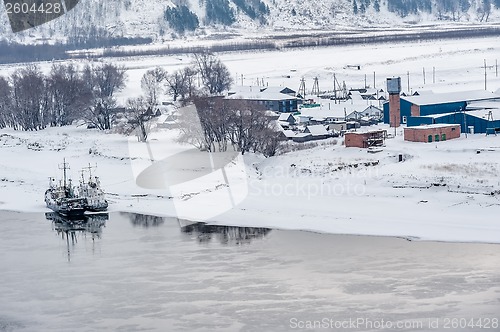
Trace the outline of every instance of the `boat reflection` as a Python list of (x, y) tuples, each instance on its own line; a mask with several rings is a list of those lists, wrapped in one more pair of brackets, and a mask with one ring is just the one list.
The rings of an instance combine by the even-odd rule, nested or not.
[(199, 243), (208, 243), (215, 240), (225, 245), (242, 245), (249, 244), (254, 240), (262, 240), (268, 235), (271, 229), (267, 228), (243, 227), (233, 226), (211, 225), (204, 223), (195, 223), (180, 219), (178, 219), (181, 230), (181, 232), (192, 237), (195, 236)]
[(102, 234), (102, 229), (105, 225), (106, 221), (108, 221), (109, 217), (108, 213), (92, 214), (69, 218), (54, 212), (50, 212), (45, 214), (46, 219), (52, 221), (53, 228), (62, 239), (66, 241), (67, 247), (68, 261), (70, 261), (71, 252), (71, 248), (77, 244), (79, 236), (87, 237), (87, 235), (91, 235), (92, 243), (96, 239), (100, 239)]

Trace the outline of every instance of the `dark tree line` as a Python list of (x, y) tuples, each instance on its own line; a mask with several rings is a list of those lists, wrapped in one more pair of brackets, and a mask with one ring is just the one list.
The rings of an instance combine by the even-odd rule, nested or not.
[[(460, 19), (461, 15), (468, 12), (472, 8), (477, 14), (480, 21), (487, 21), (493, 7), (500, 8), (500, 0), (419, 0), (387, 0), (387, 6), (388, 10), (397, 14), (403, 17), (405, 17), (411, 14), (428, 13), (436, 14), (439, 19), (446, 19), (455, 20)], [(357, 0), (361, 2), (366, 0)], [(355, 12), (358, 8), (354, 8)]]
[(17, 70), (8, 77), (0, 77), (0, 128), (10, 127), (16, 130), (39, 130), (51, 126), (63, 126), (71, 124), (76, 120), (81, 120), (100, 129), (110, 129), (113, 122), (113, 114), (116, 102), (114, 94), (125, 86), (125, 69), (109, 64), (93, 66), (87, 65), (82, 71), (72, 64), (54, 64), (48, 74), (44, 74), (36, 65), (30, 65)]
[(230, 6), (228, 0), (206, 0), (206, 10), (205, 23), (206, 25), (215, 24), (227, 25), (228, 26), (234, 23), (236, 20), (234, 12)]
[(189, 9), (186, 5), (183, 5), (175, 7), (168, 7), (165, 11), (164, 15), (164, 19), (168, 22), (170, 27), (177, 32), (182, 34), (188, 31), (192, 31), (196, 30), (199, 26), (199, 20), (197, 16), (192, 12)]
[(237, 7), (241, 10), (248, 16), (252, 19), (260, 19), (263, 24), (265, 21), (265, 16), (269, 15), (270, 11), (269, 7), (263, 2), (259, 0), (248, 1), (244, 0), (233, 0)]

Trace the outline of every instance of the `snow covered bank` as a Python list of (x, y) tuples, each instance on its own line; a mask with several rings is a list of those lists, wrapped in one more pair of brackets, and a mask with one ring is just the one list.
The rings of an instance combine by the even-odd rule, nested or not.
[[(223, 224), (307, 230), (327, 233), (393, 236), (426, 240), (500, 243), (500, 224), (497, 219), (500, 212), (500, 137), (475, 135), (446, 142), (428, 144), (404, 142), (401, 133), (387, 141), (387, 146), (381, 153), (369, 154), (364, 149), (346, 148), (340, 142), (330, 141), (315, 148), (266, 159), (253, 155), (244, 157), (245, 190), (235, 189), (230, 162), (226, 175), (230, 178), (218, 177), (196, 165), (180, 164), (175, 169), (161, 168), (151, 178), (150, 184), (137, 184), (137, 178), (152, 166), (191, 148), (175, 143), (177, 133), (172, 130), (163, 130), (153, 133), (149, 144), (140, 143), (134, 138), (73, 127), (67, 127), (28, 133), (0, 130), (0, 209), (6, 210), (46, 212), (43, 197), (49, 177), (60, 175), (59, 165), (64, 157), (71, 165), (74, 180), (78, 177), (78, 171), (89, 163), (98, 165), (97, 172), (110, 201), (110, 210), (138, 212), (160, 215), (176, 215), (181, 212), (175, 202), (181, 202), (194, 211), (204, 211), (201, 217), (211, 215), (210, 222)], [(224, 200), (236, 198), (232, 208), (224, 204)], [(172, 185), (184, 181), (184, 186), (172, 191)], [(399, 153), (404, 155), (404, 162), (398, 162)], [(180, 177), (182, 181), (171, 181)]]

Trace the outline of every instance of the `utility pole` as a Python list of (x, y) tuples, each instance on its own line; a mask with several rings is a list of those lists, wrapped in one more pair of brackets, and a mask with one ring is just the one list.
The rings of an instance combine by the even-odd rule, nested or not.
[(407, 90), (409, 94), (410, 92), (410, 73), (408, 70), (407, 75)]
[(374, 70), (373, 77), (373, 88), (376, 89), (376, 73)]
[(334, 72), (334, 103), (337, 104), (337, 94), (336, 79), (336, 75)]
[(299, 89), (299, 91), (298, 92), (301, 97), (302, 98), (306, 98), (306, 89), (305, 80), (303, 77), (300, 82), (301, 82)]
[(484, 66), (485, 74), (484, 72), (485, 78), (485, 90), (487, 90), (487, 68), (486, 59), (484, 59)]
[(465, 131), (465, 135), (467, 139), (468, 136), (468, 132), (467, 121), (467, 117), (465, 111), (465, 107), (463, 110), (464, 121)]
[(366, 90), (367, 86), (367, 76), (365, 73), (365, 80), (364, 87)]
[(423, 80), (424, 86), (426, 83), (426, 78), (425, 67), (423, 67)]
[(318, 77), (315, 77), (313, 87), (311, 93), (313, 95), (319, 96), (320, 94), (319, 80)]

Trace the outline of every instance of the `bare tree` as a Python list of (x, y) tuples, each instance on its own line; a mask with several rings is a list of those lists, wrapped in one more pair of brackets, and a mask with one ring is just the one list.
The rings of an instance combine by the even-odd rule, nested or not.
[(179, 143), (186, 143), (192, 145), (198, 149), (202, 150), (207, 148), (207, 141), (198, 114), (195, 104), (191, 104), (179, 109), (179, 128), (181, 133), (178, 139)]
[(230, 110), (229, 110), (221, 97), (198, 97), (193, 100), (197, 111), (200, 123), (204, 134), (205, 144), (206, 148), (211, 152), (217, 151), (222, 152), (227, 151), (228, 143), (229, 139), (228, 132), (229, 121), (231, 116)]
[(0, 129), (9, 126), (15, 126), (12, 120), (11, 99), (11, 88), (6, 78), (0, 76)]
[(129, 99), (127, 101), (127, 105), (125, 115), (131, 128), (136, 131), (138, 139), (142, 142), (146, 142), (147, 140), (150, 129), (150, 124), (149, 120), (151, 120), (153, 116), (152, 109), (147, 98), (141, 97)]
[(192, 99), (195, 95), (196, 93), (195, 78), (197, 74), (197, 69), (194, 67), (186, 66), (182, 71), (182, 75), (184, 83), (183, 89), (181, 90), (180, 95), (183, 101), (187, 101)]
[(181, 70), (178, 70), (173, 73), (169, 75), (166, 76), (166, 87), (168, 91), (172, 96), (174, 101), (175, 102), (181, 94), (184, 88), (184, 81), (183, 76)]
[(102, 130), (111, 129), (113, 121), (114, 112), (113, 111), (116, 106), (116, 101), (114, 94), (124, 88), (126, 80), (126, 73), (124, 67), (116, 66), (112, 64), (103, 64), (105, 65), (92, 67), (88, 66), (84, 69), (84, 80), (87, 80), (86, 85), (92, 90), (92, 106), (88, 107), (85, 116), (85, 120)]
[(232, 115), (230, 121), (229, 134), (231, 138), (233, 145), (243, 154), (250, 151), (257, 152), (261, 152), (267, 156), (271, 156), (276, 153), (279, 145), (279, 135), (277, 130), (271, 117), (267, 116), (265, 108), (261, 105), (253, 102), (242, 100), (226, 100), (227, 107), (229, 108)]
[(260, 152), (267, 156), (271, 156), (277, 153), (280, 143), (279, 135), (274, 125), (274, 121), (266, 115), (265, 109), (259, 104), (246, 101), (224, 99), (221, 97), (200, 97), (194, 99), (194, 104), (196, 108), (203, 135), (204, 145), (209, 151), (213, 152), (218, 151), (222, 152), (227, 151), (229, 143), (238, 151), (243, 154), (250, 151), (256, 152)]
[(39, 68), (35, 65), (29, 65), (26, 67), (15, 71), (11, 76), (13, 93), (12, 108), (14, 116), (14, 120), (18, 123), (23, 130), (38, 130), (45, 128), (45, 121), (44, 117), (46, 114), (47, 102), (46, 87), (44, 78)]
[(176, 71), (170, 75), (166, 75), (166, 85), (167, 91), (173, 96), (174, 102), (179, 98), (184, 101), (190, 100), (195, 94), (196, 89), (194, 82), (194, 78), (197, 72), (195, 67), (185, 67), (184, 68)]
[(82, 110), (89, 106), (92, 99), (92, 91), (88, 89), (77, 69), (72, 63), (67, 65), (53, 65), (50, 73), (47, 79), (47, 88), (49, 96), (50, 118), (50, 122), (52, 126), (63, 126), (71, 123), (80, 116)]
[(155, 107), (158, 103), (158, 98), (162, 91), (162, 84), (167, 77), (167, 73), (164, 69), (160, 67), (155, 68), (147, 71), (143, 76), (141, 80), (141, 87), (146, 97), (145, 97), (148, 104), (151, 108)]
[(195, 56), (195, 62), (202, 79), (204, 85), (210, 95), (217, 95), (230, 88), (233, 82), (232, 77), (228, 69), (215, 55), (208, 53), (197, 53)]

